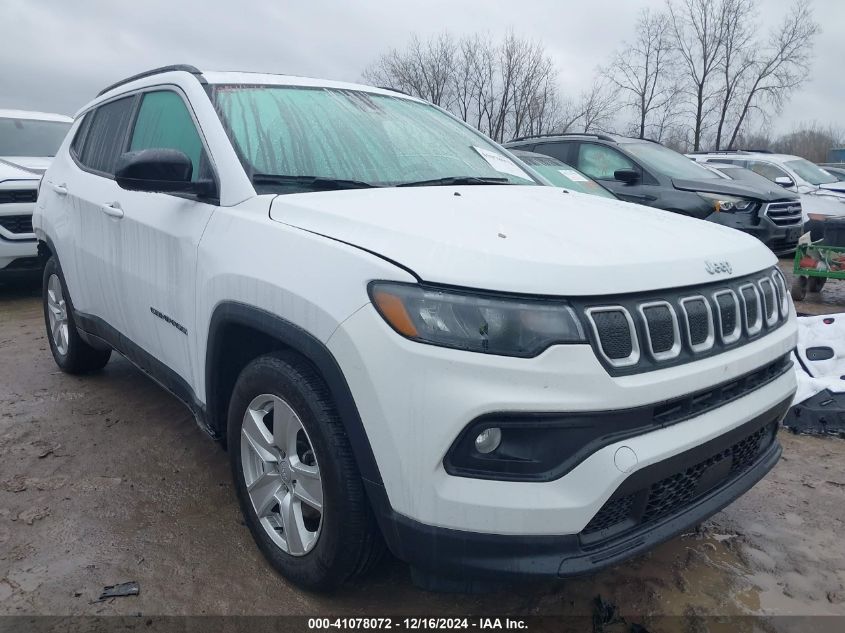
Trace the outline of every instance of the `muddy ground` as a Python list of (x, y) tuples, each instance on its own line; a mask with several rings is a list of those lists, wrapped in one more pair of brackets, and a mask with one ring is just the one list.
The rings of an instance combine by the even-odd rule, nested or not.
[[(522, 585), (501, 593), (478, 596), (429, 594), (412, 587), (406, 566), (388, 557), (370, 577), (330, 597), (311, 595), (289, 585), (266, 565), (242, 522), (231, 484), (226, 453), (198, 429), (188, 410), (116, 354), (102, 373), (81, 378), (61, 374), (54, 364), (47, 345), (37, 289), (0, 286), (0, 615), (161, 614), (447, 615), (595, 615), (597, 595), (628, 621), (650, 626), (649, 630), (694, 630), (699, 617), (748, 614), (845, 615), (845, 440), (780, 434), (785, 456), (774, 471), (751, 491), (693, 533), (676, 538), (643, 557), (597, 575), (565, 582)], [(845, 284), (829, 288), (798, 309), (812, 313), (845, 311)], [(137, 580), (142, 590), (138, 596), (95, 602), (104, 585)], [(755, 621), (753, 630), (789, 629), (789, 620)], [(683, 616), (660, 625), (659, 616)]]

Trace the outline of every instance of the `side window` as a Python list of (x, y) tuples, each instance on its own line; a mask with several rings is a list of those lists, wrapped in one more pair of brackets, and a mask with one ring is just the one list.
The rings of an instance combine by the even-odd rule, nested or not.
[(774, 182), (777, 177), (790, 177), (787, 173), (771, 163), (756, 161), (749, 161), (748, 168), (758, 174)]
[(637, 169), (635, 164), (615, 149), (606, 146), (589, 143), (582, 143), (579, 148), (576, 168), (592, 178), (600, 180), (615, 180), (614, 172), (619, 169)]
[(125, 136), (131, 115), (134, 97), (126, 97), (99, 106), (94, 112), (87, 114), (86, 118), (93, 118), (85, 138), (81, 156), (79, 158), (83, 165), (97, 171), (113, 175), (117, 159), (124, 149)]
[(196, 181), (200, 178), (203, 165), (203, 147), (193, 120), (182, 98), (175, 92), (167, 90), (144, 93), (131, 138), (129, 151), (158, 148), (179, 150), (188, 156), (192, 163), (192, 180)]
[(533, 151), (555, 158), (563, 162), (567, 162), (570, 144), (564, 143), (542, 143), (537, 145)]
[(92, 118), (92, 114), (87, 112), (83, 117), (79, 125), (78, 125), (76, 133), (70, 146), (71, 153), (78, 159), (81, 157), (82, 150), (87, 133), (89, 129)]

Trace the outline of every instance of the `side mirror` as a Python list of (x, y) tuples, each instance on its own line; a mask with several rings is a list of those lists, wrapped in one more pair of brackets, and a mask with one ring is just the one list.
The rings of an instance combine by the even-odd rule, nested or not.
[(795, 186), (795, 182), (791, 178), (784, 176), (780, 177), (776, 177), (774, 182), (782, 187), (786, 188), (790, 188)]
[(627, 185), (633, 185), (640, 181), (640, 175), (638, 171), (634, 169), (626, 168), (615, 170), (614, 175), (615, 179), (624, 183)]
[(214, 183), (210, 181), (202, 181), (192, 182), (192, 164), (190, 158), (183, 152), (172, 149), (147, 149), (138, 151), (125, 153), (119, 158), (114, 179), (121, 188), (133, 191), (183, 193), (202, 195), (211, 195), (214, 191)]

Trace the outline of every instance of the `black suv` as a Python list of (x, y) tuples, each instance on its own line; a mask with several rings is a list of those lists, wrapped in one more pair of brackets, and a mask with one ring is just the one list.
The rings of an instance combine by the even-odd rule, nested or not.
[(504, 147), (546, 154), (572, 166), (607, 187), (621, 199), (711, 221), (749, 233), (758, 238), (777, 254), (786, 254), (794, 251), (803, 227), (800, 198), (778, 186), (765, 187), (733, 181), (654, 141), (601, 134), (569, 134), (526, 137), (507, 142)]

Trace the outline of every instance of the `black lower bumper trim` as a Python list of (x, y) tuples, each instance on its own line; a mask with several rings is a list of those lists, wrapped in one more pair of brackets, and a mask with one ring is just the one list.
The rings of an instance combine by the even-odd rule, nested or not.
[[(773, 432), (789, 406), (790, 397), (749, 422), (702, 445), (635, 473), (629, 479), (636, 487), (659, 481), (678, 463), (694, 464), (731, 448), (738, 440), (752, 435), (765, 428), (772, 428), (754, 461), (741, 472), (728, 477), (692, 499), (679, 510), (617, 536), (598, 541), (584, 540), (579, 534), (544, 536), (505, 535), (469, 532), (425, 525), (391, 510), (383, 486), (367, 482), (370, 497), (385, 539), (392, 552), (417, 570), (444, 578), (494, 578), (498, 580), (513, 580), (529, 577), (565, 577), (591, 573), (638, 555), (701, 522), (721, 510), (750, 489), (776, 465), (782, 450)], [(623, 492), (630, 487), (627, 479), (619, 488)]]

